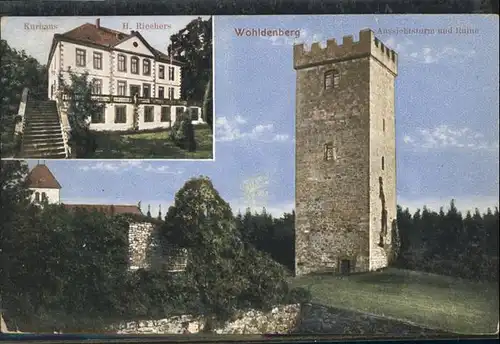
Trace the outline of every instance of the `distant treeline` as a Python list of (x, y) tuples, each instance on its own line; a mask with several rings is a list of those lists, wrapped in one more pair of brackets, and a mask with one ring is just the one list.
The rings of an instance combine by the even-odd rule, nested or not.
[[(445, 212), (442, 207), (439, 212), (433, 212), (424, 207), (411, 214), (409, 210), (398, 206), (397, 212), (399, 236), (401, 244), (397, 260), (393, 263), (398, 267), (471, 279), (498, 279), (498, 254), (499, 213), (497, 208), (493, 211), (489, 208), (486, 213), (482, 214), (477, 210), (473, 214), (468, 212), (465, 216), (458, 211), (452, 200), (449, 209)], [(237, 222), (242, 230), (247, 231), (242, 235), (258, 249), (268, 253), (274, 259), (285, 266), (290, 271), (294, 271), (294, 251), (295, 213), (285, 214), (280, 218), (274, 218), (264, 210), (261, 214), (247, 212), (236, 216)]]
[(447, 212), (442, 209), (438, 212), (430, 211), (425, 207), (416, 211), (413, 215), (406, 209), (398, 208), (398, 225), (401, 242), (401, 248), (399, 257), (396, 263), (399, 267), (471, 279), (479, 279), (498, 280), (499, 241), (499, 212), (497, 207), (493, 212), (490, 208), (485, 214), (481, 214), (477, 208), (474, 213), (468, 212), (464, 215), (458, 211), (453, 200)]

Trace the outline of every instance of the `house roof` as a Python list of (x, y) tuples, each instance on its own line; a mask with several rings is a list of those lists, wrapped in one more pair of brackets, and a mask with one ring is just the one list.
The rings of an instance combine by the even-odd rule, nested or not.
[(130, 34), (103, 27), (100, 25), (86, 23), (62, 34), (55, 34), (53, 40), (48, 62), (49, 65), (58, 41), (67, 41), (84, 45), (92, 46), (103, 49), (108, 50), (129, 39), (135, 37), (139, 39), (154, 54), (156, 59), (168, 63), (172, 60), (172, 64), (182, 65), (183, 63), (175, 59), (170, 60), (170, 56), (167, 55), (152, 47), (142, 36), (138, 31), (131, 31)]
[(107, 215), (130, 214), (143, 215), (138, 205), (122, 205), (104, 204), (106, 205), (98, 204), (63, 204), (64, 207), (69, 210), (82, 209), (89, 211), (96, 211), (101, 212)]
[(62, 187), (51, 172), (47, 166), (42, 164), (38, 164), (30, 171), (27, 177), (28, 187), (31, 188), (38, 188), (57, 189), (61, 189)]

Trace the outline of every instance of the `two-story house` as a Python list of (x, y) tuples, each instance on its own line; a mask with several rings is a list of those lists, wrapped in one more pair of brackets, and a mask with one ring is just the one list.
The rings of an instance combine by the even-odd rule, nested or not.
[(48, 98), (57, 101), (60, 75), (69, 84), (70, 76), (68, 69), (77, 74), (88, 73), (92, 83), (93, 98), (105, 104), (102, 112), (94, 114), (90, 119), (90, 130), (118, 130), (168, 128), (175, 120), (176, 116), (188, 109), (194, 121), (202, 122), (201, 109), (200, 104), (189, 104), (181, 99), (181, 73), (182, 63), (152, 47), (138, 31), (124, 33), (101, 26), (99, 18), (94, 24), (87, 23), (65, 33), (54, 35), (48, 61), (49, 74), (48, 81)]
[(120, 214), (129, 217), (128, 239), (129, 261), (129, 269), (132, 271), (142, 268), (147, 269), (163, 269), (174, 272), (184, 270), (187, 263), (187, 251), (182, 249), (174, 249), (170, 246), (164, 244), (160, 245), (159, 230), (162, 221), (153, 219), (143, 214), (139, 205), (121, 204), (74, 204), (62, 203), (60, 194), (62, 187), (55, 177), (46, 165), (38, 163), (29, 173), (27, 177), (28, 188), (32, 191), (32, 201), (36, 204), (41, 204), (45, 201), (50, 204), (60, 204), (69, 211), (80, 209), (88, 211), (97, 211), (111, 216)]

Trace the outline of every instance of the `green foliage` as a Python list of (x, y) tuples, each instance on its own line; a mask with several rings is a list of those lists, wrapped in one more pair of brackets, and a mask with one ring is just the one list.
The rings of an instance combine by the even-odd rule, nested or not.
[(249, 243), (259, 250), (268, 254), (275, 260), (287, 268), (290, 273), (294, 270), (295, 255), (294, 248), (295, 232), (294, 234), (295, 224), (295, 212), (288, 214), (284, 214), (279, 218), (274, 218), (264, 210), (260, 213), (252, 213), (248, 208), (243, 216), (241, 213), (236, 216), (236, 223), (244, 241)]
[(445, 213), (442, 207), (439, 213), (431, 211), (425, 207), (411, 215), (408, 209), (398, 208), (397, 218), (400, 237), (400, 253), (396, 265), (404, 268), (473, 279), (498, 279), (498, 225), (499, 217), (498, 208), (493, 212), (489, 209), (486, 214), (482, 214), (476, 209), (475, 214), (467, 213), (465, 219), (451, 200), (449, 211)]
[(34, 58), (21, 51), (11, 48), (5, 40), (0, 40), (0, 53), (2, 64), (0, 71), (0, 139), (2, 156), (10, 156), (15, 154), (14, 132), (16, 120), (14, 118), (18, 111), (21, 99), (22, 92), (25, 87), (29, 89), (29, 98), (33, 100), (44, 100), (47, 96), (47, 70), (46, 66), (42, 65)]
[(60, 74), (59, 81), (63, 93), (69, 97), (68, 118), (71, 129), (69, 143), (77, 158), (83, 158), (90, 157), (95, 151), (97, 147), (95, 137), (89, 128), (90, 124), (90, 120), (93, 114), (101, 112), (104, 106), (96, 101), (92, 99), (92, 80), (89, 80), (89, 75), (87, 72), (83, 74), (77, 74), (68, 69), (70, 82), (68, 83)]
[(198, 294), (201, 311), (206, 314), (215, 314), (219, 320), (232, 316), (236, 310), (243, 308), (255, 308), (264, 309), (281, 302), (287, 293), (287, 286), (285, 280), (285, 271), (282, 266), (274, 261), (251, 245), (245, 243), (237, 227), (230, 207), (220, 196), (209, 179), (205, 177), (188, 180), (175, 196), (175, 203), (168, 211), (162, 234), (165, 242), (189, 249), (189, 257), (186, 275)]
[(194, 129), (191, 118), (190, 114), (186, 111), (177, 117), (171, 129), (170, 134), (170, 138), (176, 145), (182, 149), (186, 149), (190, 152), (196, 151), (196, 145)]
[(186, 27), (171, 37), (172, 42), (169, 46), (169, 50), (175, 59), (184, 63), (183, 67), (181, 71), (182, 75), (181, 95), (183, 99), (204, 102), (204, 113), (208, 124), (212, 127), (212, 88), (211, 84), (212, 76), (212, 18), (205, 20), (198, 18), (189, 23)]

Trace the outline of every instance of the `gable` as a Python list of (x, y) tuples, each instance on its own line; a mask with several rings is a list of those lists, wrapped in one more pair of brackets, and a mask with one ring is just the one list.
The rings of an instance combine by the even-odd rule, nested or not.
[(149, 56), (152, 58), (156, 57), (154, 53), (138, 36), (133, 35), (124, 41), (118, 44), (113, 48), (120, 50), (126, 51), (133, 54), (137, 54)]

